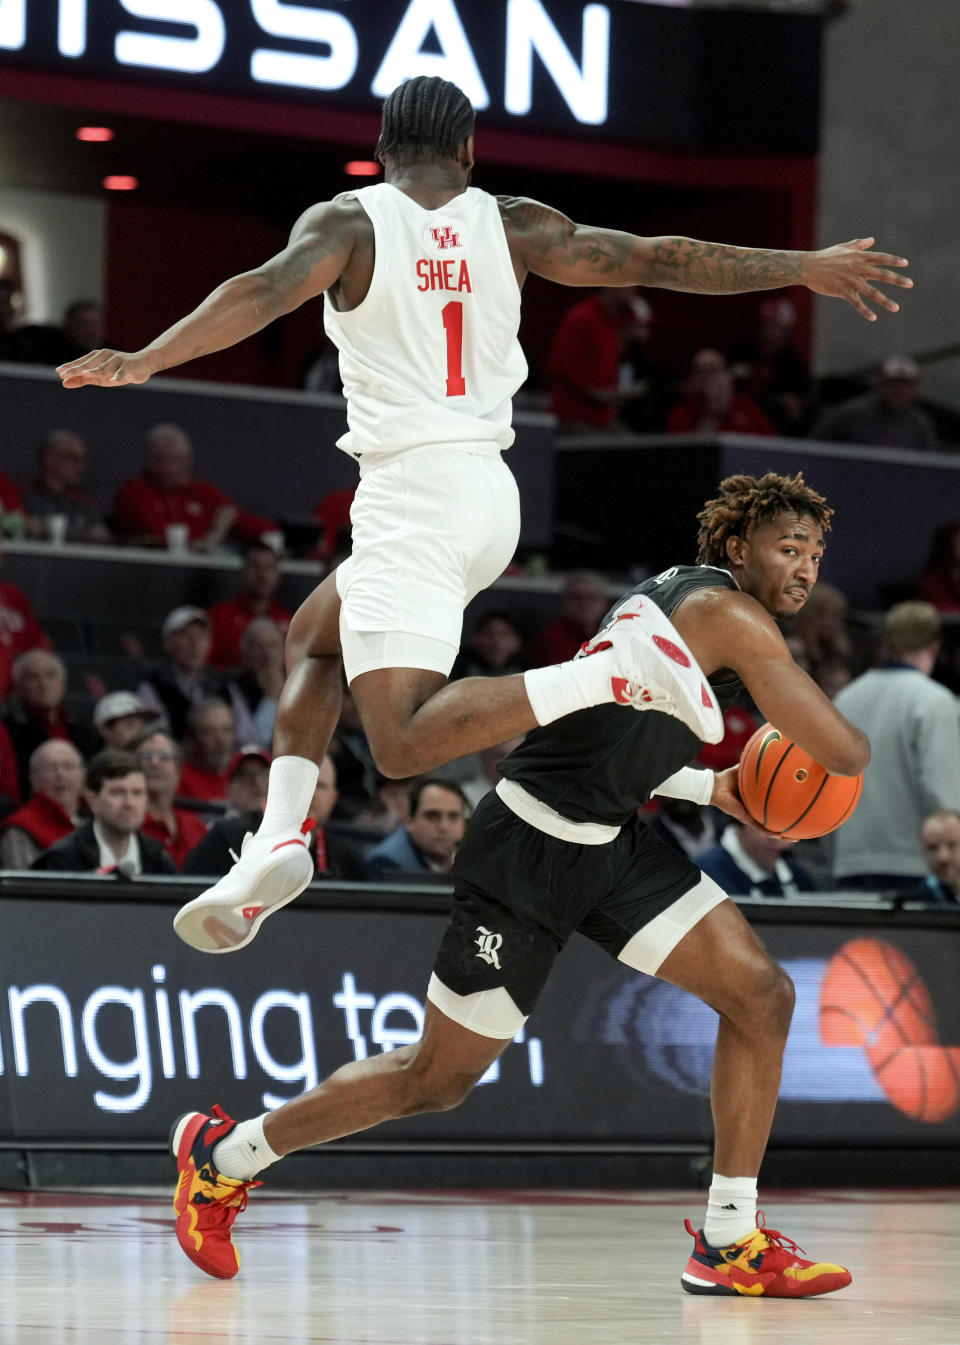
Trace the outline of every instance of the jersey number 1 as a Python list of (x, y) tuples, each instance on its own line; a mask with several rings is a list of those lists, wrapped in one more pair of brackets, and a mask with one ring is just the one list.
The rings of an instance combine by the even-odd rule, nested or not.
[(442, 310), (443, 324), (446, 332), (447, 358), (446, 397), (465, 396), (466, 386), (462, 370), (463, 320), (463, 304), (459, 301), (451, 301)]

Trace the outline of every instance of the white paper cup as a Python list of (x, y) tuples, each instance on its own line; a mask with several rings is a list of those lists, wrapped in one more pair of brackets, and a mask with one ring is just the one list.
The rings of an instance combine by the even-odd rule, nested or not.
[(47, 515), (46, 525), (49, 538), (52, 544), (56, 546), (63, 545), (66, 539), (68, 524), (68, 515), (59, 513)]
[(184, 552), (188, 549), (189, 531), (188, 524), (168, 524), (165, 530), (167, 549), (176, 552)]

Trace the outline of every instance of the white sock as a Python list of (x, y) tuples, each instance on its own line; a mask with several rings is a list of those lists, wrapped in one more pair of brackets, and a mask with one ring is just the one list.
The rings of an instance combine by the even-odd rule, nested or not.
[(727, 1177), (714, 1172), (708, 1196), (707, 1212), (703, 1230), (706, 1241), (715, 1248), (725, 1247), (745, 1237), (756, 1228), (757, 1177)]
[(259, 1117), (238, 1123), (230, 1135), (213, 1146), (212, 1156), (214, 1165), (220, 1173), (236, 1180), (249, 1181), (265, 1168), (278, 1161), (281, 1156), (273, 1151), (264, 1135), (264, 1122), (269, 1113), (265, 1113)]
[(524, 673), (525, 689), (537, 722), (541, 726), (579, 710), (614, 700), (611, 680), (616, 674), (613, 650), (605, 650), (586, 657), (543, 668), (529, 670)]
[(270, 766), (267, 801), (258, 834), (270, 834), (293, 827), (298, 829), (307, 817), (318, 778), (319, 768), (312, 760), (290, 755), (275, 758)]

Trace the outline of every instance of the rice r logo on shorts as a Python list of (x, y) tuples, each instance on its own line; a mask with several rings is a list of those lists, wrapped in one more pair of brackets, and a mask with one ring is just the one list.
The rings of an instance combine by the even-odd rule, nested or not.
[(498, 956), (498, 952), (503, 943), (503, 937), (500, 933), (488, 931), (484, 926), (478, 926), (476, 943), (480, 951), (475, 955), (500, 971), (501, 965)]

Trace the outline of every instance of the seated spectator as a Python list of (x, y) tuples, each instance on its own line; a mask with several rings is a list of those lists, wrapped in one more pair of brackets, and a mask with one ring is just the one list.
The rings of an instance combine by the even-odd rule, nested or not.
[(738, 389), (754, 401), (783, 436), (802, 437), (809, 427), (812, 387), (809, 366), (795, 345), (796, 309), (791, 299), (781, 294), (764, 299), (758, 306), (755, 331), (731, 352), (731, 372)]
[(21, 653), (34, 648), (49, 649), (49, 641), (35, 617), (28, 599), (20, 589), (2, 579), (3, 554), (0, 548), (0, 701), (8, 695), (12, 682), (12, 670), (14, 662)]
[(785, 857), (794, 845), (791, 841), (769, 835), (752, 827), (732, 822), (725, 830), (719, 843), (700, 856), (697, 862), (702, 871), (712, 878), (731, 896), (793, 897), (801, 892), (813, 890), (814, 884), (801, 864)]
[(331, 568), (349, 553), (351, 542), (351, 509), (357, 488), (356, 484), (328, 493), (314, 509), (313, 517), (321, 523), (322, 529), (320, 540), (313, 554), (318, 558), (327, 562)]
[(272, 745), (278, 702), (286, 679), (284, 656), (284, 636), (279, 627), (269, 617), (257, 617), (248, 624), (241, 638), (241, 669), (228, 683), (235, 710), (245, 711), (248, 721), (238, 734), (241, 738), (269, 750)]
[(84, 757), (90, 755), (98, 743), (89, 730), (68, 720), (63, 709), (67, 680), (65, 665), (58, 656), (43, 649), (32, 649), (18, 656), (13, 666), (13, 690), (10, 709), (3, 721), (17, 757), (20, 775), (21, 796), (26, 796), (29, 782), (28, 771), (29, 758), (36, 747), (50, 738), (71, 741)]
[(66, 540), (78, 542), (100, 542), (109, 540), (109, 532), (99, 519), (94, 501), (83, 488), (87, 470), (87, 452), (84, 439), (69, 429), (56, 429), (46, 436), (39, 450), (37, 478), (23, 493), (24, 508), (29, 516), (28, 530), (32, 536), (44, 539), (49, 536), (49, 520), (59, 515), (66, 519)]
[(523, 672), (526, 666), (521, 656), (523, 645), (522, 633), (513, 618), (506, 611), (489, 611), (477, 621), (468, 640), (460, 650), (451, 672), (451, 680), (475, 676), (500, 676)]
[(625, 334), (624, 350), (620, 368), (620, 389), (623, 400), (619, 416), (628, 431), (636, 434), (661, 433), (665, 427), (666, 413), (671, 400), (670, 394), (671, 378), (650, 356), (656, 318), (648, 302), (639, 293), (635, 293), (631, 305), (631, 321)]
[(282, 577), (276, 553), (264, 543), (257, 542), (248, 546), (239, 578), (238, 591), (234, 597), (210, 608), (207, 614), (212, 636), (209, 663), (220, 671), (230, 671), (241, 666), (241, 636), (255, 617), (268, 617), (285, 636), (292, 614), (274, 599)]
[(436, 777), (457, 782), (467, 798), (471, 812), (479, 803), (503, 778), (499, 767), (504, 758), (523, 742), (523, 734), (478, 752), (460, 760), (471, 765), (471, 772), (467, 774), (453, 774), (449, 768), (457, 766), (457, 762), (449, 763), (438, 770)]
[(93, 724), (101, 739), (104, 746), (121, 750), (131, 750), (134, 743), (139, 740), (156, 720), (156, 716), (134, 693), (126, 691), (116, 691), (101, 697), (94, 707)]
[[(187, 859), (184, 870), (188, 874), (219, 877), (228, 872), (241, 850), (245, 833), (255, 833), (260, 824), (265, 800), (268, 759), (264, 754), (259, 759), (266, 764), (257, 786), (249, 778), (245, 788), (259, 790), (253, 808), (237, 806), (236, 813), (216, 822)], [(365, 876), (357, 851), (351, 844), (327, 831), (327, 824), (337, 798), (335, 768), (328, 754), (322, 762), (309, 814), (316, 824), (308, 836), (308, 842), (315, 859), (317, 875), (359, 881)], [(238, 805), (251, 801), (228, 789), (228, 800)], [(245, 757), (252, 759), (253, 754), (245, 753)]]
[(723, 713), (724, 729), (724, 737), (718, 744), (704, 744), (697, 758), (697, 764), (715, 771), (721, 771), (739, 763), (740, 758), (747, 743), (753, 734), (760, 726), (760, 721), (747, 710), (735, 704)]
[(177, 743), (164, 731), (156, 730), (145, 733), (130, 749), (143, 771), (147, 793), (146, 816), (141, 828), (142, 833), (162, 845), (179, 871), (190, 852), (206, 834), (206, 824), (198, 813), (175, 806), (182, 764), (182, 752)]
[(20, 537), (26, 529), (25, 512), (21, 496), (15, 485), (4, 473), (0, 472), (0, 535), (10, 537)]
[(933, 424), (926, 412), (915, 405), (920, 370), (914, 360), (907, 356), (892, 356), (883, 362), (876, 392), (855, 398), (825, 412), (815, 424), (810, 434), (814, 438), (825, 441), (928, 451), (937, 451), (939, 444)]
[(353, 698), (348, 688), (344, 688), (341, 712), (336, 731), (330, 747), (330, 752), (335, 764), (338, 782), (338, 820), (350, 821), (359, 813), (368, 811), (374, 803), (379, 775)]
[(270, 754), (254, 745), (248, 745), (239, 749), (230, 760), (225, 772), (227, 816), (238, 816), (253, 812), (262, 813), (265, 808), (271, 760)]
[(188, 543), (194, 551), (212, 551), (228, 538), (247, 545), (275, 529), (275, 523), (240, 508), (221, 490), (211, 483), (193, 478), (193, 448), (188, 436), (178, 425), (162, 424), (153, 427), (147, 434), (144, 467), (142, 474), (120, 485), (114, 501), (111, 522), (121, 540), (141, 546), (167, 546), (166, 528), (175, 523), (188, 528)]
[(905, 893), (907, 897), (927, 901), (937, 905), (960, 906), (960, 813), (952, 810), (940, 810), (926, 819), (920, 832), (929, 873), (921, 885)]
[(94, 300), (81, 298), (73, 301), (66, 308), (60, 325), (32, 324), (21, 327), (18, 333), (22, 352), (19, 358), (33, 363), (57, 366), (82, 357), (103, 345), (101, 305)]
[(7, 817), (0, 838), (0, 866), (10, 869), (26, 869), (50, 846), (71, 834), (81, 819), (84, 767), (82, 758), (73, 743), (52, 738), (34, 749), (29, 761), (30, 796), (27, 804)]
[(643, 816), (651, 830), (673, 849), (681, 852), (698, 865), (703, 857), (717, 847), (726, 818), (717, 814), (712, 808), (700, 806), (688, 800), (657, 796), (657, 812)]
[(20, 304), (22, 297), (12, 280), (8, 277), (1, 277), (0, 282), (0, 360), (14, 362), (26, 359), (21, 338), (20, 313)]
[(185, 740), (185, 758), (179, 784), (179, 794), (187, 798), (209, 801), (224, 800), (227, 792), (227, 771), (237, 751), (236, 722), (232, 709), (221, 701), (209, 700), (191, 709), (187, 717)]
[(596, 633), (612, 604), (607, 582), (602, 575), (586, 570), (570, 572), (564, 584), (561, 615), (538, 632), (532, 640), (529, 651), (528, 666), (533, 668), (547, 666), (573, 658), (583, 644)]
[(357, 809), (344, 810), (338, 797), (337, 820), (349, 819), (350, 824), (370, 830), (384, 836), (391, 834), (398, 826), (406, 822), (410, 815), (410, 789), (419, 777), (392, 778), (379, 775), (375, 779), (373, 793), (369, 800)]
[(15, 751), (12, 742), (2, 721), (0, 721), (0, 800), (8, 799), (15, 804), (20, 802), (21, 798), (19, 772)]
[(318, 332), (319, 344), (307, 352), (302, 365), (299, 386), (306, 391), (341, 395), (343, 387), (339, 366), (339, 351), (323, 332)]
[(168, 613), (162, 625), (162, 644), (165, 660), (137, 687), (137, 695), (144, 705), (177, 740), (182, 740), (186, 729), (187, 716), (191, 708), (212, 699), (229, 700), (229, 694), (222, 676), (206, 666), (212, 637), (209, 622), (204, 609), (184, 605)]
[(396, 872), (447, 872), (451, 868), (456, 851), (464, 835), (468, 802), (463, 792), (454, 783), (428, 778), (416, 782), (411, 790), (411, 812), (409, 820), (378, 844), (367, 857), (367, 874), (373, 880), (385, 878)]
[(802, 640), (805, 651), (805, 667), (821, 687), (825, 680), (837, 691), (850, 680), (850, 670), (853, 654), (853, 644), (850, 633), (848, 599), (838, 588), (824, 581), (818, 581), (810, 593), (804, 607), (786, 623), (790, 636)]
[(933, 537), (930, 553), (923, 573), (917, 587), (917, 597), (929, 603), (941, 613), (960, 614), (960, 522), (948, 522), (936, 530)]
[(776, 433), (774, 425), (751, 398), (734, 390), (733, 380), (724, 356), (717, 350), (706, 348), (694, 355), (686, 385), (684, 398), (672, 408), (667, 419), (667, 432), (678, 434), (701, 433), (730, 433), (760, 435), (772, 435)]
[(87, 766), (84, 796), (93, 820), (80, 825), (74, 832), (45, 851), (32, 865), (34, 869), (71, 872), (94, 872), (126, 879), (146, 874), (175, 874), (175, 866), (160, 844), (141, 833), (147, 805), (146, 786), (142, 769), (130, 753), (108, 748), (94, 756)]
[(602, 289), (573, 305), (563, 315), (552, 340), (548, 362), (551, 385), (551, 410), (556, 418), (558, 434), (578, 434), (616, 429), (619, 410), (629, 390), (621, 388), (621, 366), (626, 351), (634, 335), (636, 291), (628, 287)]

